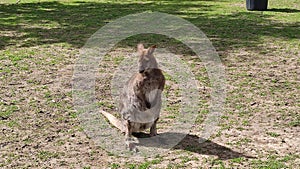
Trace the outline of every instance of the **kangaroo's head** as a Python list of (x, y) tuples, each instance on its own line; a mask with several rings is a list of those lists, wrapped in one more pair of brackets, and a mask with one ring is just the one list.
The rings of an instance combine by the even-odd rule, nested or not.
[(139, 57), (138, 64), (139, 73), (143, 73), (146, 69), (154, 68), (158, 68), (158, 65), (156, 60), (154, 56), (153, 55), (154, 52), (156, 47), (155, 45), (152, 46), (147, 49), (145, 49), (143, 44), (138, 44), (137, 49)]

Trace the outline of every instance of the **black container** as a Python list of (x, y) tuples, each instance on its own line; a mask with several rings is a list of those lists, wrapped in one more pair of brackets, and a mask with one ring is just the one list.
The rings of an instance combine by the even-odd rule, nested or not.
[(268, 0), (246, 0), (246, 6), (247, 10), (254, 10), (263, 11), (267, 10), (268, 2)]

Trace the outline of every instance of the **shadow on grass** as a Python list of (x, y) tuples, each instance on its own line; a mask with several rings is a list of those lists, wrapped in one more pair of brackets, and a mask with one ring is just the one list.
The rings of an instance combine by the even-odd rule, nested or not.
[(291, 13), (299, 13), (300, 11), (300, 10), (296, 9), (284, 8), (273, 8), (266, 10), (269, 11), (276, 12)]
[[(242, 157), (247, 158), (253, 158), (253, 157), (245, 155), (241, 153), (234, 151), (227, 147), (218, 144), (208, 140), (202, 143), (199, 143), (199, 137), (195, 135), (189, 135), (191, 134), (186, 135), (181, 133), (177, 133), (168, 132), (164, 133), (160, 133), (158, 136), (152, 137), (149, 136), (151, 135), (144, 133), (134, 133), (133, 135), (139, 139), (139, 144), (137, 145), (148, 147), (156, 147), (165, 148), (174, 143), (174, 145), (173, 149), (180, 149), (200, 154), (211, 155), (217, 156), (219, 160), (224, 160), (238, 158)], [(180, 140), (181, 137), (183, 139), (177, 144), (176, 145), (176, 140)], [(142, 139), (144, 138), (152, 138), (150, 139)]]
[[(231, 48), (244, 47), (258, 47), (263, 41), (264, 36), (294, 39), (300, 39), (299, 29), (300, 23), (287, 23), (283, 24), (270, 19), (271, 15), (262, 15), (258, 13), (240, 12), (224, 15), (219, 14), (214, 17), (209, 16), (207, 12), (221, 8), (216, 2), (215, 5), (209, 5), (200, 0), (196, 3), (192, 3), (196, 1), (185, 1), (185, 3), (180, 3), (176, 0), (171, 1), (155, 2), (145, 2), (125, 3), (117, 2), (97, 3), (80, 1), (73, 3), (47, 2), (33, 3), (9, 4), (0, 4), (0, 29), (1, 33), (0, 50), (8, 46), (27, 47), (46, 44), (61, 43), (67, 43), (74, 47), (78, 48), (82, 47), (88, 38), (96, 31), (107, 23), (126, 15), (136, 13), (147, 11), (157, 11), (176, 15), (188, 20), (200, 28), (212, 41), (214, 46), (221, 50), (227, 50)], [(160, 46), (168, 46), (169, 40), (165, 37), (156, 36), (152, 38), (145, 36), (143, 38), (150, 43), (155, 43)], [(134, 36), (131, 41), (121, 42), (120, 44), (126, 46), (135, 46), (137, 42), (141, 41), (138, 36)], [(189, 10), (191, 8), (200, 10), (197, 11), (193, 10)], [(284, 9), (282, 11), (293, 12), (293, 10), (289, 11)], [(272, 9), (276, 11), (280, 11), (280, 9)]]

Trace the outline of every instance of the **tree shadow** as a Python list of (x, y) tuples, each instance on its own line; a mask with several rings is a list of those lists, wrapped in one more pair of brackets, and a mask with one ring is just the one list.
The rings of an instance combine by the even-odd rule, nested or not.
[[(197, 137), (199, 136), (193, 135), (180, 133), (168, 132), (164, 132), (166, 133), (161, 133), (158, 135), (154, 137), (150, 137), (150, 135), (145, 133), (134, 133), (133, 135), (138, 138), (139, 142), (138, 146), (152, 147), (168, 149), (167, 148), (179, 149), (188, 151), (200, 154), (211, 155), (217, 156), (219, 160), (224, 160), (238, 158), (242, 157), (247, 158), (255, 158), (244, 154), (234, 151), (227, 147), (220, 145), (209, 140), (207, 140), (201, 143), (198, 141), (202, 138)], [(179, 142), (178, 144), (178, 140), (182, 140)]]
[[(0, 4), (0, 29), (1, 33), (0, 50), (7, 46), (13, 45), (17, 45), (21, 47), (27, 47), (46, 44), (61, 43), (67, 43), (77, 48), (82, 47), (87, 39), (101, 27), (117, 18), (131, 14), (148, 11), (157, 8), (158, 6), (153, 6), (153, 3), (149, 2), (143, 3), (99, 3), (79, 1), (74, 3), (75, 4), (62, 3), (54, 1), (54, 2), (27, 3), (15, 4)], [(170, 5), (160, 6), (158, 10), (163, 12), (174, 11), (178, 14), (180, 9), (195, 6), (191, 4), (183, 4), (179, 6), (175, 6), (172, 4)], [(201, 5), (201, 9), (210, 10), (209, 6)]]
[[(82, 47), (90, 36), (107, 23), (126, 15), (136, 13), (148, 11), (157, 11), (172, 14), (186, 19), (201, 29), (211, 40), (218, 51), (230, 50), (232, 48), (242, 48), (246, 47), (251, 49), (260, 48), (260, 44), (264, 43), (263, 37), (268, 36), (277, 38), (300, 39), (299, 29), (300, 27), (300, 22), (282, 24), (271, 19), (272, 14), (264, 15), (258, 13), (238, 12), (226, 15), (217, 15), (213, 18), (207, 14), (207, 11), (213, 11), (221, 7), (217, 3), (210, 5), (204, 3), (205, 0), (190, 4), (191, 0), (184, 3), (178, 3), (178, 0), (173, 0), (166, 3), (152, 1), (143, 3), (139, 2), (122, 3), (114, 2), (100, 3), (79, 1), (74, 3), (46, 2), (35, 3), (7, 4), (0, 4), (0, 39), (0, 50), (8, 46), (28, 47), (40, 45), (47, 45), (57, 43), (67, 43), (76, 48)], [(166, 37), (162, 38), (152, 37), (153, 35), (142, 36), (149, 43), (155, 43), (161, 47), (174, 47), (174, 43), (170, 45), (170, 40)], [(135, 46), (137, 42), (141, 41), (141, 36), (134, 36), (128, 41), (119, 42), (121, 46)], [(286, 9), (273, 9), (273, 11), (297, 12), (300, 10)], [(189, 8), (200, 9), (197, 11), (188, 11)]]
[(290, 13), (299, 13), (300, 11), (300, 10), (296, 9), (284, 8), (269, 8), (271, 9), (267, 9), (267, 11), (277, 12)]

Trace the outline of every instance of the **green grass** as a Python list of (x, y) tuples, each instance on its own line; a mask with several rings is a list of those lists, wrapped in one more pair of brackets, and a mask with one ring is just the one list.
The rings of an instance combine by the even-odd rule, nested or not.
[(39, 158), (43, 161), (45, 161), (51, 158), (58, 158), (59, 156), (59, 154), (54, 152), (46, 151), (40, 151), (37, 156), (39, 157), (37, 158)]
[(84, 166), (86, 167), (83, 167), (83, 169), (90, 169), (92, 167), (88, 166)]
[(263, 169), (278, 169), (288, 167), (283, 163), (276, 160), (270, 159), (266, 161), (258, 160), (251, 161), (253, 162), (252, 163), (256, 168)]
[(136, 169), (137, 167), (137, 165), (135, 164), (130, 163), (126, 164), (126, 167), (129, 169)]
[(267, 132), (268, 135), (272, 137), (276, 137), (280, 136), (280, 134), (273, 132)]
[(0, 119), (3, 120), (1, 119), (6, 119), (8, 118), (15, 112), (19, 109), (18, 106), (14, 105), (9, 105), (11, 106), (5, 106), (5, 108), (1, 110), (0, 115)]
[[(274, 149), (270, 150), (257, 142), (257, 134), (276, 140), (292, 135), (297, 138), (300, 121), (299, 111), (299, 77), (297, 69), (299, 68), (300, 10), (300, 0), (269, 0), (269, 10), (264, 12), (246, 11), (244, 0), (203, 0), (199, 1), (189, 0), (182, 1), (176, 0), (153, 1), (129, 0), (119, 1), (97, 0), (23, 0), (17, 5), (14, 0), (0, 0), (0, 126), (5, 137), (1, 137), (1, 153), (0, 166), (6, 168), (45, 168), (54, 157), (57, 162), (52, 168), (133, 168), (137, 169), (156, 168), (192, 168), (195, 164), (208, 168), (238, 168), (242, 166), (253, 168), (297, 168), (294, 164), (299, 156), (288, 151), (296, 151), (296, 146), (287, 151), (281, 150), (277, 144)], [(89, 143), (90, 138), (80, 135), (84, 130), (78, 118), (81, 113), (73, 111), (72, 92), (72, 66), (79, 55), (79, 50), (90, 36), (107, 23), (126, 15), (146, 11), (155, 11), (167, 13), (183, 18), (194, 24), (206, 34), (219, 54), (225, 68), (228, 82), (227, 95), (223, 113), (220, 120), (219, 129), (211, 138), (212, 146), (204, 148), (197, 144), (188, 145), (181, 151), (170, 150), (168, 154), (149, 160), (133, 161), (127, 158), (118, 157)], [(122, 51), (133, 51), (137, 43), (142, 42), (147, 46), (155, 44), (160, 48), (165, 48), (178, 55), (191, 69), (199, 83), (199, 111), (192, 132), (200, 133), (204, 119), (209, 113), (211, 85), (202, 61), (186, 46), (179, 41), (162, 35), (150, 34), (143, 34), (130, 37), (119, 42), (114, 49), (119, 49), (118, 54), (111, 53), (105, 56), (101, 69), (98, 73), (107, 79), (96, 80), (96, 107), (116, 112), (116, 104), (111, 99), (109, 78), (126, 55)], [(160, 131), (178, 118), (179, 102), (177, 105), (182, 90), (174, 87), (179, 80), (167, 74), (166, 78), (170, 83), (166, 84), (165, 95), (169, 100), (164, 111), (158, 127)], [(255, 156), (254, 159), (236, 155), (235, 150)], [(273, 157), (272, 155), (275, 149), (284, 155)], [(226, 152), (219, 145), (224, 145), (232, 151)], [(49, 136), (55, 136), (53, 141), (45, 142)], [(95, 153), (88, 158), (90, 150)], [(228, 159), (221, 157), (225, 154)], [(263, 147), (261, 151), (258, 147)]]
[(150, 168), (151, 162), (145, 162), (141, 164), (139, 164), (138, 169), (146, 169)]
[[(4, 36), (4, 40), (1, 45), (2, 48), (8, 45), (13, 45), (25, 39), (20, 46), (27, 46), (58, 43), (67, 43), (77, 47), (82, 46), (86, 38), (103, 25), (108, 22), (119, 17), (135, 12), (154, 11), (165, 12), (183, 17), (198, 26), (209, 36), (215, 37), (220, 40), (212, 42), (218, 47), (226, 49), (231, 47), (258, 46), (258, 44), (263, 43), (264, 39), (273, 38), (281, 38), (288, 39), (295, 44), (300, 35), (296, 33), (299, 29), (299, 24), (296, 19), (300, 16), (297, 12), (287, 12), (269, 11), (262, 14), (259, 12), (246, 12), (244, 7), (239, 6), (244, 4), (237, 0), (220, 2), (206, 1), (197, 2), (189, 1), (182, 3), (178, 1), (147, 1), (143, 4), (139, 4), (138, 1), (118, 1), (107, 3), (103, 1), (96, 2), (92, 1), (78, 2), (80, 1), (39, 1), (22, 1), (22, 3), (17, 5), (11, 4), (12, 5), (2, 4), (0, 8), (3, 16), (1, 20), (2, 29), (14, 31), (25, 34), (19, 38), (10, 35)], [(152, 41), (162, 40), (166, 38), (150, 35), (143, 38)], [(287, 2), (284, 7), (294, 9), (297, 4), (297, 0)], [(15, 26), (25, 21), (32, 26), (19, 29)], [(135, 45), (138, 40), (137, 36), (130, 38), (128, 45)], [(278, 9), (281, 7), (280, 3), (273, 3), (269, 5), (271, 9)], [(35, 8), (35, 10), (30, 10), (30, 8)], [(23, 11), (18, 14), (17, 11)], [(282, 22), (285, 22), (283, 26)]]
[(114, 169), (120, 168), (120, 165), (115, 163), (113, 163), (112, 165), (111, 163), (111, 168)]

